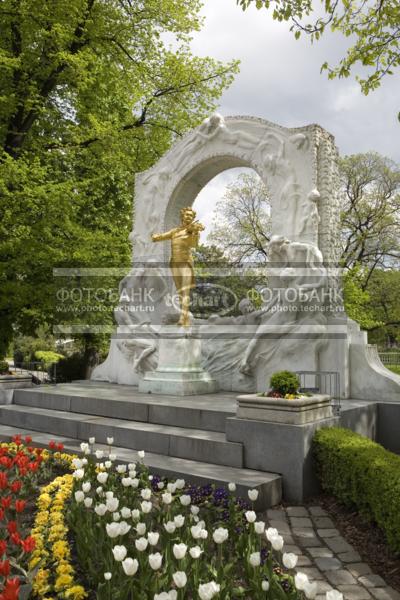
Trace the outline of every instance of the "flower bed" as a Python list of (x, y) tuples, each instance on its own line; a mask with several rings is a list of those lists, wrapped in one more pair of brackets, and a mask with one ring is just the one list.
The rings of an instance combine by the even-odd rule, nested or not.
[[(284, 552), (284, 541), (279, 532), (258, 519), (251, 505), (257, 498), (257, 490), (249, 491), (249, 502), (236, 498), (234, 483), (227, 489), (216, 489), (210, 485), (201, 488), (187, 485), (184, 480), (168, 481), (152, 475), (144, 464), (144, 452), (138, 452), (138, 461), (127, 465), (117, 464), (110, 445), (108, 453), (94, 449), (94, 440), (82, 445), (83, 459), (61, 454), (62, 447), (52, 443), (50, 450), (26, 447), (18, 436), (13, 443), (1, 445), (0, 472), (2, 516), (0, 570), (0, 600), (24, 600), (28, 598), (46, 600), (142, 600), (239, 599), (300, 600), (315, 598), (318, 590), (303, 573), (295, 573), (297, 556)], [(37, 498), (37, 509), (33, 523), (23, 517), (28, 498)], [(342, 594), (332, 591), (327, 593), (327, 600), (341, 600)], [(38, 495), (38, 487), (45, 482)]]

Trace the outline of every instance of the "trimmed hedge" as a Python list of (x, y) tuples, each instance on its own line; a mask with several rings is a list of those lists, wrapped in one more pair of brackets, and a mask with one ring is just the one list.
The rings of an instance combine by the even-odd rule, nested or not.
[(395, 552), (400, 552), (400, 456), (386, 450), (380, 445), (350, 430), (341, 428), (322, 428), (315, 434), (313, 442), (313, 449), (316, 462), (317, 472), (322, 488), (333, 495), (346, 505), (356, 507), (359, 512), (378, 525), (384, 531), (388, 543)]

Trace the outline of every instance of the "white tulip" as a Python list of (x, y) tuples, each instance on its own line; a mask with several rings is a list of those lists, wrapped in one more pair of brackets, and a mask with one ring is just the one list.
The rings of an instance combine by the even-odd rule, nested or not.
[(191, 507), (191, 513), (195, 516), (197, 516), (200, 510), (201, 509), (197, 506), (193, 505)]
[(153, 475), (149, 475), (148, 478), (149, 481), (153, 481)]
[(108, 572), (105, 572), (104, 575), (104, 579), (107, 581), (111, 580), (112, 576), (112, 573)]
[(146, 549), (148, 545), (148, 540), (146, 539), (147, 538), (141, 537), (136, 540), (135, 541), (135, 546), (137, 550), (141, 552), (145, 550), (147, 550)]
[(106, 460), (108, 461), (105, 461), (104, 465), (106, 469), (110, 469), (112, 467), (112, 463), (111, 460)]
[(121, 465), (117, 465), (116, 469), (119, 474), (123, 474), (126, 473), (127, 469), (127, 466), (123, 464), (119, 464)]
[(294, 569), (297, 563), (298, 559), (298, 557), (293, 553), (284, 553), (282, 557), (282, 561), (284, 566), (288, 569)]
[(152, 503), (148, 501), (144, 501), (142, 502), (141, 503), (141, 508), (143, 513), (146, 514), (150, 512), (152, 508)]
[(126, 559), (122, 561), (122, 566), (124, 571), (127, 576), (131, 576), (135, 575), (138, 569), (139, 565), (137, 559), (127, 558)]
[(150, 500), (152, 493), (151, 489), (149, 488), (145, 488), (141, 490), (141, 495), (142, 499), (146, 500)]
[(277, 529), (273, 528), (268, 528), (266, 531), (266, 536), (269, 542), (271, 539), (279, 535), (279, 533)]
[(201, 600), (211, 600), (215, 595), (219, 593), (220, 589), (220, 585), (215, 582), (216, 581), (211, 581), (211, 582), (199, 585), (198, 592), (200, 599)]
[(114, 462), (117, 458), (117, 455), (115, 454), (110, 453), (109, 456), (109, 460), (110, 462)]
[(90, 437), (88, 441), (90, 445), (94, 445), (96, 440), (95, 441), (95, 437)]
[(147, 534), (148, 540), (150, 545), (153, 546), (157, 544), (159, 539), (159, 533), (157, 532), (150, 532)]
[(132, 479), (129, 477), (123, 477), (121, 480), (121, 485), (122, 483), (123, 487), (130, 487), (132, 484)]
[(138, 450), (138, 454), (139, 458), (143, 459), (145, 456), (145, 451), (143, 450), (139, 451)]
[(133, 509), (131, 512), (131, 516), (133, 520), (138, 520), (140, 517), (140, 511), (137, 509)]
[(119, 499), (114, 497), (109, 497), (107, 499), (106, 497), (106, 502), (107, 510), (110, 512), (116, 512), (119, 506)]
[(252, 565), (250, 566), (256, 567), (260, 566), (261, 562), (261, 557), (260, 552), (253, 552), (255, 553), (251, 553), (249, 557), (249, 563)]
[(278, 535), (274, 537), (273, 537), (270, 542), (274, 550), (279, 551), (281, 551), (283, 547), (284, 543), (284, 540), (282, 536)]
[(113, 498), (114, 496), (114, 492), (112, 491), (106, 491), (105, 494), (106, 498)]
[(92, 506), (93, 502), (93, 498), (89, 497), (86, 497), (84, 500), (84, 504), (86, 508), (90, 508)]
[(255, 512), (253, 511), (246, 511), (245, 514), (246, 520), (250, 523), (254, 523), (256, 520), (257, 516)]
[(189, 553), (192, 558), (197, 559), (200, 557), (203, 552), (203, 551), (199, 546), (195, 546), (189, 549)]
[(120, 524), (118, 523), (112, 522), (114, 523), (107, 523), (106, 526), (106, 531), (108, 536), (113, 539), (114, 538), (118, 537), (120, 534)]
[(164, 489), (165, 485), (164, 482), (158, 482), (157, 484), (157, 488), (160, 490)]
[(119, 523), (120, 529), (120, 535), (125, 535), (130, 531), (131, 527), (126, 521), (122, 521)]
[(191, 496), (189, 495), (181, 495), (180, 497), (180, 501), (183, 506), (188, 506), (191, 502)]
[(136, 470), (129, 470), (129, 477), (133, 479), (136, 478), (137, 473)]
[(115, 512), (111, 515), (113, 516), (113, 521), (115, 522), (119, 521), (121, 517), (119, 512)]
[(343, 594), (336, 590), (331, 590), (326, 593), (326, 600), (343, 600)]
[(138, 523), (136, 526), (136, 530), (139, 536), (140, 535), (144, 535), (146, 531), (146, 524), (144, 523)]
[(114, 438), (112, 437), (107, 437), (106, 440), (108, 445), (111, 446), (114, 442)]
[(169, 521), (166, 523), (164, 523), (164, 527), (167, 532), (171, 534), (175, 532), (176, 528), (174, 521)]
[(80, 445), (81, 450), (83, 453), (87, 453), (88, 450), (90, 453), (89, 446), (87, 443), (83, 442)]
[(154, 596), (154, 600), (177, 600), (178, 595), (177, 590), (173, 589), (168, 592), (162, 592), (159, 594), (155, 594)]
[(207, 530), (203, 528), (200, 533), (200, 538), (204, 540), (207, 539), (208, 535), (208, 531)]
[(103, 458), (104, 454), (105, 453), (101, 450), (96, 450), (95, 453), (96, 458), (99, 460)]
[(168, 492), (166, 492), (162, 494), (162, 499), (163, 503), (167, 505), (171, 504), (173, 497), (172, 499), (172, 494)]
[(103, 488), (102, 486), (98, 486), (96, 489), (96, 494), (100, 495), (104, 495), (103, 492)]
[(173, 579), (175, 584), (178, 588), (182, 588), (186, 585), (187, 581), (187, 577), (185, 572), (181, 571), (178, 571), (173, 574)]
[(171, 493), (171, 494), (175, 493), (176, 489), (176, 484), (171, 482), (167, 484), (167, 491)]
[(100, 504), (96, 505), (94, 510), (98, 516), (104, 516), (107, 510), (107, 508), (105, 504)]
[(121, 514), (124, 519), (127, 519), (131, 517), (131, 510), (128, 508), (127, 507), (123, 507), (121, 510)]
[(228, 538), (229, 533), (227, 529), (223, 528), (217, 528), (213, 533), (213, 538), (215, 543), (220, 544), (221, 544), (227, 540)]
[(179, 514), (174, 517), (174, 522), (177, 528), (179, 528), (183, 527), (185, 519), (185, 518), (183, 515)]
[(173, 553), (176, 559), (182, 559), (185, 557), (187, 550), (187, 546), (183, 543), (179, 543), (181, 544), (174, 544), (173, 547)]
[(261, 586), (262, 590), (264, 591), (268, 591), (270, 587), (269, 581), (265, 580), (263, 580)]
[(259, 521), (254, 523), (254, 528), (256, 533), (260, 535), (264, 533), (265, 528), (265, 524), (263, 521)]
[(83, 478), (85, 473), (83, 469), (80, 468), (75, 471), (74, 470), (73, 476), (74, 478), (79, 480)]
[(83, 491), (79, 490), (77, 491), (76, 491), (74, 495), (75, 496), (75, 500), (78, 504), (79, 503), (83, 502), (85, 497)]
[(185, 486), (185, 480), (183, 479), (177, 479), (175, 482), (176, 489), (183, 489)]
[(232, 482), (231, 481), (228, 485), (228, 488), (230, 492), (235, 492), (236, 490), (236, 484)]
[(309, 583), (305, 585), (304, 591), (305, 595), (308, 600), (314, 600), (317, 594), (318, 590), (318, 584), (315, 582), (311, 583)]
[(104, 485), (107, 481), (108, 477), (108, 473), (104, 472), (101, 472), (97, 474), (97, 480), (100, 484)]
[(201, 522), (190, 528), (192, 537), (195, 539), (200, 539), (201, 537), (201, 532), (203, 528)]
[(127, 550), (125, 546), (121, 545), (115, 545), (112, 550), (114, 557), (115, 560), (121, 562), (124, 560), (127, 554)]
[(91, 489), (91, 483), (87, 481), (82, 484), (82, 490), (84, 493), (88, 493)]
[(150, 567), (154, 570), (157, 570), (161, 568), (162, 562), (162, 556), (159, 552), (155, 554), (150, 554), (148, 558), (149, 563)]
[(73, 464), (74, 469), (78, 470), (82, 468), (83, 464), (82, 460), (78, 458), (74, 458), (72, 461), (72, 466)]
[(139, 485), (139, 479), (135, 478), (131, 480), (131, 485), (135, 490)]
[(295, 586), (297, 590), (303, 591), (309, 582), (308, 576), (305, 574), (300, 572), (295, 575)]
[(254, 502), (255, 501), (257, 500), (259, 494), (258, 490), (254, 489), (250, 490), (248, 490), (248, 496), (250, 500)]
[(82, 465), (85, 466), (89, 463), (88, 462), (87, 458), (83, 458), (82, 461)]

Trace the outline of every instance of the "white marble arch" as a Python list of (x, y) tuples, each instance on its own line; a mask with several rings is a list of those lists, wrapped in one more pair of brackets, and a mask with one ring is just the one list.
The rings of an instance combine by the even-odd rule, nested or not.
[[(298, 128), (286, 128), (258, 118), (237, 116), (224, 118), (215, 114), (174, 144), (170, 150), (150, 169), (135, 176), (135, 206), (132, 231), (130, 237), (133, 249), (133, 261), (143, 262), (167, 259), (169, 250), (167, 244), (154, 248), (148, 232), (168, 229), (176, 225), (180, 207), (192, 205), (200, 190), (215, 176), (225, 170), (241, 166), (253, 168), (268, 187), (271, 195), (272, 229), (275, 235), (282, 235), (294, 241), (303, 241), (318, 245), (327, 261), (336, 261), (338, 254), (338, 202), (336, 178), (336, 161), (337, 153), (332, 136), (316, 124)], [(310, 207), (316, 209), (317, 218), (309, 219)]]

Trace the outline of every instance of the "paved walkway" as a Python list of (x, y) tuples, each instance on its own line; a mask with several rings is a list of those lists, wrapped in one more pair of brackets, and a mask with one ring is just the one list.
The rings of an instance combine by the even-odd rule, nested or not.
[(345, 600), (400, 600), (400, 593), (391, 587), (377, 574), (373, 573), (368, 565), (362, 561), (361, 557), (347, 541), (342, 537), (325, 510), (318, 506), (312, 507), (295, 506), (278, 509), (269, 509), (263, 517), (269, 526), (276, 528), (285, 540), (284, 551), (293, 552), (299, 556), (298, 564), (295, 570), (308, 574), (310, 581), (318, 581), (318, 590), (317, 600), (325, 600), (326, 592), (331, 589), (336, 589), (342, 592)]

